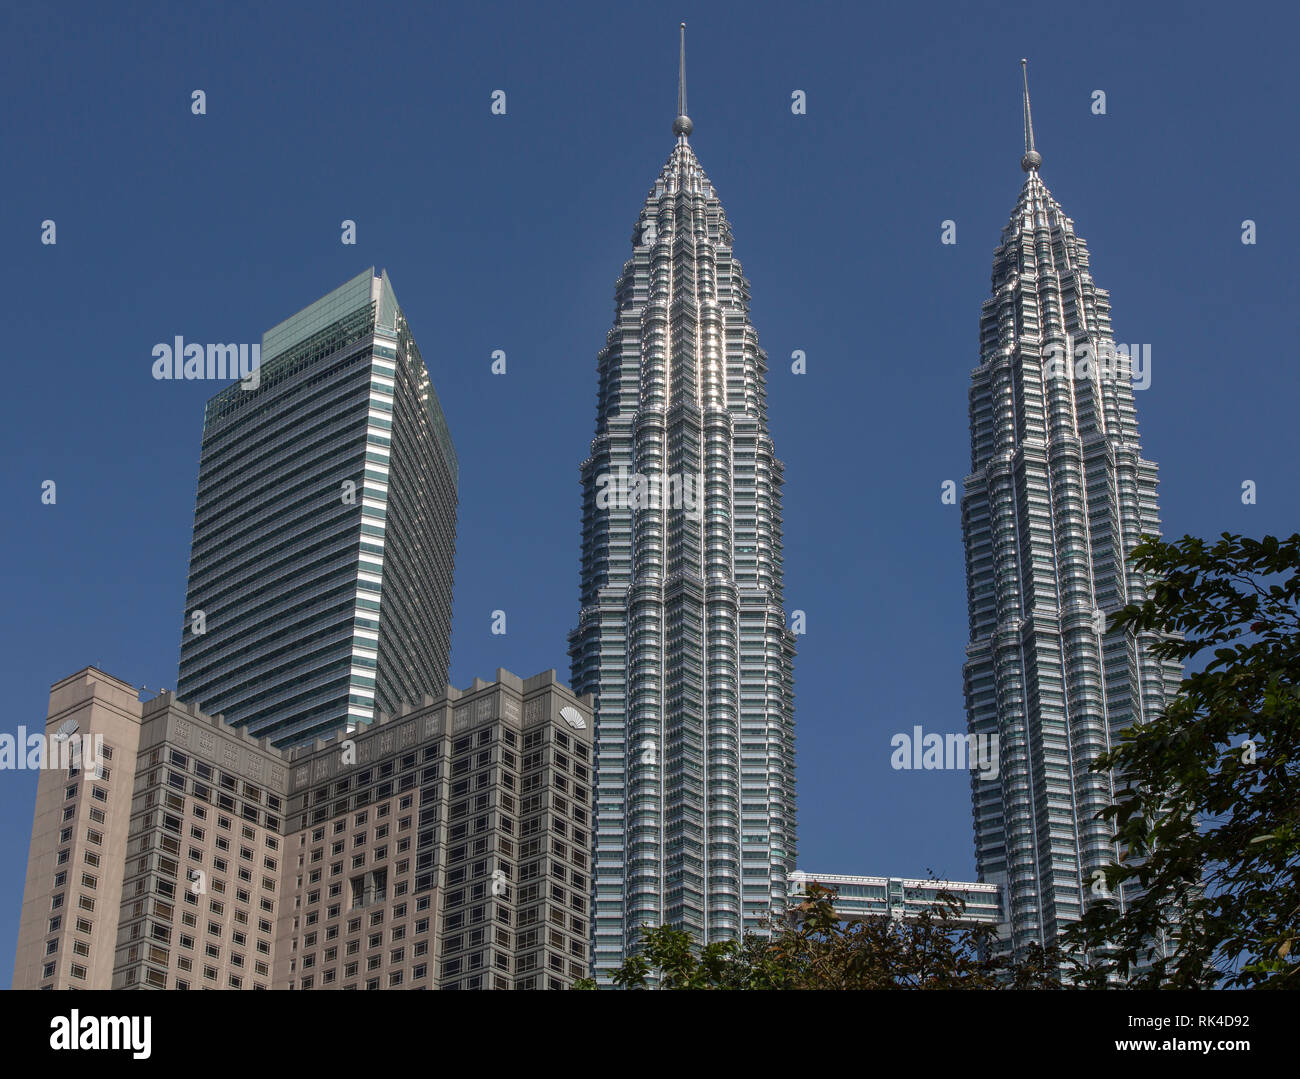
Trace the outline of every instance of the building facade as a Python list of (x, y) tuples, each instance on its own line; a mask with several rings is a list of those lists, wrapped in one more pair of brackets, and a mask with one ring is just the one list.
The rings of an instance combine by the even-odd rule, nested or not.
[(458, 465), (446, 420), (388, 278), (370, 268), (264, 335), (256, 384), (234, 383), (209, 401), (205, 414), (177, 695), (277, 745), (293, 745), (371, 722), (377, 713), (446, 689), (449, 662)]
[(795, 852), (793, 688), (794, 635), (786, 628), (783, 591), (781, 491), (784, 473), (768, 432), (764, 356), (749, 315), (749, 291), (720, 201), (688, 141), (694, 126), (685, 111), (684, 40), (674, 148), (640, 211), (628, 260), (615, 288), (616, 319), (599, 356), (596, 435), (581, 469), (583, 500), (580, 619), (570, 638), (573, 688), (596, 699), (597, 801), (594, 964), (601, 977), (637, 946), (640, 926), (667, 923), (689, 930), (700, 943), (734, 939), (784, 908)]
[(355, 734), (353, 756), (339, 740), (294, 753), (289, 779), (290, 853), (294, 863), (280, 922), (277, 983), (292, 988), (399, 988), (404, 986), (449, 989), (560, 989), (589, 974), (593, 754), (590, 698), (579, 699), (556, 681), (553, 670), (523, 681), (501, 670), (493, 684), (478, 680), (467, 691), (450, 690), (445, 701), (406, 711), (377, 728)]
[(101, 735), (104, 753), (97, 769), (41, 771), (13, 982), (15, 988), (303, 989), (325, 988), (562, 989), (589, 973), (592, 732), (590, 699), (574, 697), (549, 671), (523, 681), (508, 673), (400, 709), (349, 735), (284, 752), (165, 693), (141, 705), (134, 688), (90, 667), (53, 686), (46, 732), (51, 737), (75, 719), (79, 735)]
[(1150, 655), (1151, 635), (1108, 631), (1106, 617), (1127, 604), (1145, 601), (1152, 585), (1126, 561), (1142, 534), (1159, 534), (1156, 465), (1143, 457), (1138, 438), (1132, 370), (1113, 340), (1109, 296), (1092, 279), (1086, 245), (1040, 178), (1041, 156), (1035, 148), (1026, 77), (1024, 95), (1026, 181), (994, 255), (991, 297), (983, 302), (980, 324), (980, 364), (971, 374), (970, 405), (972, 472), (965, 480), (962, 507), (970, 628), (963, 676), (969, 733), (998, 738), (1001, 771), (992, 781), (971, 773), (978, 879), (1003, 888), (1007, 943), (1017, 955), (1034, 942), (1049, 944), (1094, 901), (1126, 902), (1098, 887), (1096, 873), (1117, 856), (1109, 825), (1095, 818), (1115, 798), (1115, 777), (1090, 771), (1091, 762), (1128, 726), (1160, 713), (1178, 689), (1180, 669)]
[(100, 736), (102, 765), (98, 778), (81, 770), (44, 768), (39, 775), (14, 968), (13, 988), (108, 988), (112, 983), (116, 926), (125, 901), (124, 884), (140, 729), (140, 706), (136, 688), (89, 667), (53, 685), (43, 737), (52, 746), (59, 731), (74, 727), (76, 738)]
[(835, 892), (834, 909), (845, 921), (873, 917), (887, 917), (900, 920), (913, 920), (926, 911), (933, 911), (942, 906), (950, 910), (949, 899), (958, 901), (959, 907), (954, 911), (953, 924), (964, 926), (985, 925), (999, 926), (1002, 921), (1000, 894), (995, 884), (836, 874), (819, 874), (795, 871), (789, 877), (792, 902), (806, 895), (810, 884), (816, 884)]

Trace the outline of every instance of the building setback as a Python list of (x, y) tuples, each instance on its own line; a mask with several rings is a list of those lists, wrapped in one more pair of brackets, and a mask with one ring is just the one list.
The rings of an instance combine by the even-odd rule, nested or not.
[(450, 434), (427, 370), (388, 280), (371, 268), (264, 334), (256, 388), (234, 383), (209, 401), (205, 414), (177, 695), (276, 745), (302, 744), (319, 735), (363, 725), (401, 701), (441, 695), (448, 677), (458, 466)]
[(13, 982), (15, 988), (311, 989), (316, 988), (564, 989), (589, 972), (592, 708), (545, 672), (525, 681), (499, 670), (496, 679), (386, 714), (355, 734), (284, 752), (165, 694), (141, 705), (131, 686), (89, 667), (52, 687), (48, 735), (75, 719), (81, 736), (101, 734), (105, 749), (102, 773), (44, 769), (39, 784)]
[(574, 691), (593, 694), (597, 715), (597, 811), (594, 964), (601, 979), (637, 945), (642, 925), (671, 924), (689, 931), (700, 943), (737, 939), (786, 907), (786, 876), (795, 866), (793, 676), (794, 636), (784, 625), (781, 498), (783, 471), (768, 433), (765, 378), (767, 364), (749, 315), (749, 286), (733, 253), (733, 235), (717, 195), (688, 141), (694, 126), (686, 114), (684, 32), (674, 147), (637, 219), (629, 258), (616, 285), (616, 319), (598, 359), (597, 431), (581, 470), (583, 504), (579, 624), (569, 637)]
[(1096, 872), (1116, 859), (1110, 826), (1095, 817), (1115, 797), (1115, 778), (1089, 771), (1091, 763), (1126, 727), (1160, 713), (1178, 690), (1180, 669), (1149, 654), (1153, 635), (1106, 631), (1105, 619), (1121, 607), (1148, 599), (1152, 583), (1126, 562), (1141, 534), (1159, 534), (1156, 465), (1142, 457), (1131, 379), (1116, 372), (1108, 293), (1094, 284), (1086, 245), (1040, 179), (1041, 156), (1035, 148), (1026, 77), (1024, 95), (1026, 180), (993, 260), (992, 296), (982, 304), (979, 365), (970, 375), (971, 473), (965, 480), (962, 509), (970, 623), (964, 678), (968, 729), (973, 735), (998, 737), (1001, 770), (994, 781), (971, 775), (977, 869), (980, 881), (1001, 886), (1007, 920), (1004, 939), (1018, 956), (1033, 942), (1049, 945), (1094, 901), (1125, 903), (1127, 896), (1105, 896), (1095, 886)]

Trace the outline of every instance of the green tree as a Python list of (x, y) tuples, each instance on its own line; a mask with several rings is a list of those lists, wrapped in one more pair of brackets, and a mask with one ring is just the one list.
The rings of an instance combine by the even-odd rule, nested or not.
[(1142, 891), (1122, 914), (1114, 902), (1096, 901), (1064, 939), (1067, 948), (1090, 959), (1079, 964), (1079, 976), (1096, 984), (1112, 977), (1127, 978), (1131, 986), (1300, 988), (1300, 699), (1300, 536), (1254, 540), (1226, 533), (1213, 545), (1189, 536), (1170, 544), (1146, 537), (1132, 553), (1131, 564), (1157, 578), (1149, 600), (1118, 612), (1110, 627), (1159, 636), (1151, 651), (1183, 663), (1206, 658), (1203, 668), (1183, 680), (1180, 694), (1162, 715), (1126, 730), (1118, 744), (1095, 761), (1094, 771), (1114, 770), (1124, 785), (1101, 817), (1111, 822), (1123, 856), (1106, 871), (1109, 889), (1137, 885)]
[[(1014, 964), (993, 955), (993, 926), (964, 924), (962, 900), (948, 893), (915, 919), (902, 921), (879, 916), (846, 922), (834, 910), (834, 893), (812, 884), (805, 900), (792, 908), (786, 922), (774, 928), (769, 936), (746, 934), (741, 941), (711, 944), (696, 950), (688, 932), (668, 926), (642, 928), (642, 948), (611, 973), (614, 984), (622, 988), (715, 989), (893, 989), (1058, 988), (1061, 957), (1054, 950), (1039, 950), (1026, 963)], [(595, 988), (595, 982), (585, 980), (574, 988)]]

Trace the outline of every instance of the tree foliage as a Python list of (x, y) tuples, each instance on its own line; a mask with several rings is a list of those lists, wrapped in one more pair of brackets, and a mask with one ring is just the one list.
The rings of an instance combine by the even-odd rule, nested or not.
[[(747, 933), (741, 941), (714, 943), (697, 950), (688, 931), (666, 926), (642, 928), (642, 948), (610, 974), (615, 985), (623, 988), (706, 989), (904, 989), (1059, 988), (1060, 956), (1053, 950), (1034, 953), (1026, 963), (1014, 964), (993, 954), (993, 926), (966, 924), (962, 918), (964, 903), (951, 893), (942, 894), (939, 903), (910, 921), (878, 916), (847, 922), (836, 913), (833, 892), (814, 884), (803, 901), (790, 909), (788, 920), (766, 936)], [(595, 982), (585, 981), (574, 988), (595, 988)]]
[(1226, 533), (1213, 545), (1189, 536), (1171, 544), (1148, 538), (1131, 553), (1132, 565), (1157, 579), (1149, 599), (1119, 611), (1111, 626), (1157, 636), (1151, 652), (1186, 663), (1203, 660), (1201, 669), (1183, 680), (1180, 694), (1163, 715), (1125, 731), (1120, 741), (1097, 759), (1093, 770), (1114, 769), (1125, 785), (1101, 816), (1112, 823), (1123, 857), (1106, 871), (1108, 890), (1137, 886), (1141, 893), (1122, 913), (1115, 902), (1094, 902), (1063, 943), (1090, 958), (1080, 978), (1127, 979), (1131, 987), (1245, 987), (1300, 988), (1300, 663), (1300, 536), (1254, 540)]

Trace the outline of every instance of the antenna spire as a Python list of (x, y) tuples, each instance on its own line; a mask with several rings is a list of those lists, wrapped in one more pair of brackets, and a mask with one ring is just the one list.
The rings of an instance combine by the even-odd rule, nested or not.
[(1022, 170), (1026, 172), (1036, 171), (1041, 166), (1042, 158), (1035, 148), (1027, 75), (1027, 59), (1022, 58), (1023, 104), (1025, 135), (1025, 152), (1021, 162)]
[(685, 31), (686, 25), (683, 21), (680, 25), (680, 48), (677, 115), (672, 128), (674, 134), (684, 138), (690, 135), (693, 130), (693, 124), (687, 113), (686, 75), (685, 60)]

